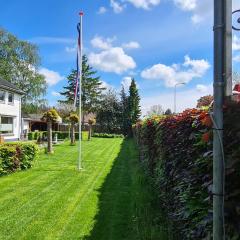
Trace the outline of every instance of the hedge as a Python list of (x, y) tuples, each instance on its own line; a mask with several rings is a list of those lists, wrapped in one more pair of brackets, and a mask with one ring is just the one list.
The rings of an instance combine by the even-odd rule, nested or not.
[(101, 133), (95, 133), (91, 136), (97, 138), (124, 138), (124, 135), (120, 134), (115, 134)]
[(33, 143), (8, 143), (4, 144), (0, 144), (0, 175), (8, 174), (14, 172), (21, 170), (27, 169), (32, 167), (33, 161), (37, 155), (38, 149), (37, 145)]
[[(173, 227), (171, 230), (175, 232), (175, 239), (211, 239), (212, 235), (212, 163), (212, 124), (210, 116), (206, 110), (190, 109), (178, 115), (163, 117), (154, 117), (138, 123), (133, 128), (135, 137), (139, 146), (141, 163), (142, 162), (150, 176), (158, 194), (159, 207), (166, 210), (166, 216)], [(240, 105), (237, 103), (228, 102), (225, 107), (224, 118), (224, 141), (226, 168), (225, 219), (227, 239), (240, 239), (240, 130)]]
[[(47, 131), (37, 131), (33, 132), (29, 132), (28, 135), (28, 140), (38, 140), (40, 136), (41, 140), (43, 137), (43, 139), (47, 139)], [(58, 137), (58, 139), (68, 139), (69, 137), (69, 132), (53, 131), (52, 130), (52, 135), (53, 139), (56, 133)], [(78, 136), (79, 136), (77, 132), (75, 132), (75, 136), (78, 140)]]

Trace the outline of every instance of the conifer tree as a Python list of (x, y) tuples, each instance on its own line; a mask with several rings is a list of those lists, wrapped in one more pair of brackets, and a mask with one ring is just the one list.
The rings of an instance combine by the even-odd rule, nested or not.
[(140, 102), (140, 98), (136, 84), (135, 80), (132, 78), (131, 84), (129, 90), (128, 107), (128, 113), (130, 126), (129, 127), (129, 135), (132, 135), (132, 125), (136, 123), (139, 119), (141, 115)]
[[(102, 87), (102, 82), (100, 81), (100, 77), (95, 76), (97, 72), (93, 70), (93, 68), (88, 64), (88, 60), (85, 54), (83, 57), (82, 67), (83, 65), (82, 72), (82, 91), (81, 95), (82, 101), (82, 109), (85, 114), (86, 113), (95, 112), (99, 105), (101, 100), (102, 92), (106, 88)], [(77, 71), (73, 69), (68, 77), (68, 85), (64, 87), (65, 91), (61, 92), (60, 94), (65, 97), (65, 100), (64, 100), (58, 101), (62, 103), (73, 104), (74, 102), (74, 94), (76, 81)], [(78, 95), (77, 106), (79, 103), (79, 93), (78, 91)], [(84, 113), (83, 115), (84, 118)]]
[(122, 132), (125, 136), (126, 135), (128, 134), (128, 130), (130, 123), (129, 124), (128, 112), (128, 97), (125, 91), (124, 86), (122, 86), (120, 94), (121, 107), (122, 117), (121, 121), (122, 123), (121, 122), (122, 128)]

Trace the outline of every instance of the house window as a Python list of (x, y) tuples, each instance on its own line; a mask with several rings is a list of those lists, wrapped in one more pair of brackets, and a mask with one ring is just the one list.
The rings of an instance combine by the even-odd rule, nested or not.
[(8, 102), (9, 104), (13, 104), (14, 102), (14, 94), (12, 93), (8, 93)]
[(5, 134), (13, 133), (13, 117), (4, 116), (0, 116), (0, 133)]
[(0, 90), (0, 102), (4, 103), (5, 101), (5, 93), (6, 95), (5, 91)]

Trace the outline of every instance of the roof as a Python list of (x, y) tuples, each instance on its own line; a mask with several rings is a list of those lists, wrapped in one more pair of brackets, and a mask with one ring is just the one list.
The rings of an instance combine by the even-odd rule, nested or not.
[(21, 95), (24, 95), (24, 92), (18, 89), (16, 86), (9, 82), (0, 78), (0, 88), (4, 89), (5, 90), (9, 90), (17, 93)]

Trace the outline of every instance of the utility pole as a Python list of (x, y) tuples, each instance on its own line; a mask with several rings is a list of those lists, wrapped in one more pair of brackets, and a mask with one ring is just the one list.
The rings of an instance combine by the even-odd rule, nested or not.
[(225, 240), (224, 221), (224, 186), (225, 178), (224, 180), (225, 171), (223, 149), (223, 111), (224, 89), (225, 85), (224, 82), (226, 74), (225, 70), (226, 70), (225, 66), (227, 61), (226, 56), (225, 40), (226, 26), (226, 15), (227, 3), (230, 0), (214, 0), (214, 95), (213, 118), (214, 122), (213, 139), (213, 240)]

